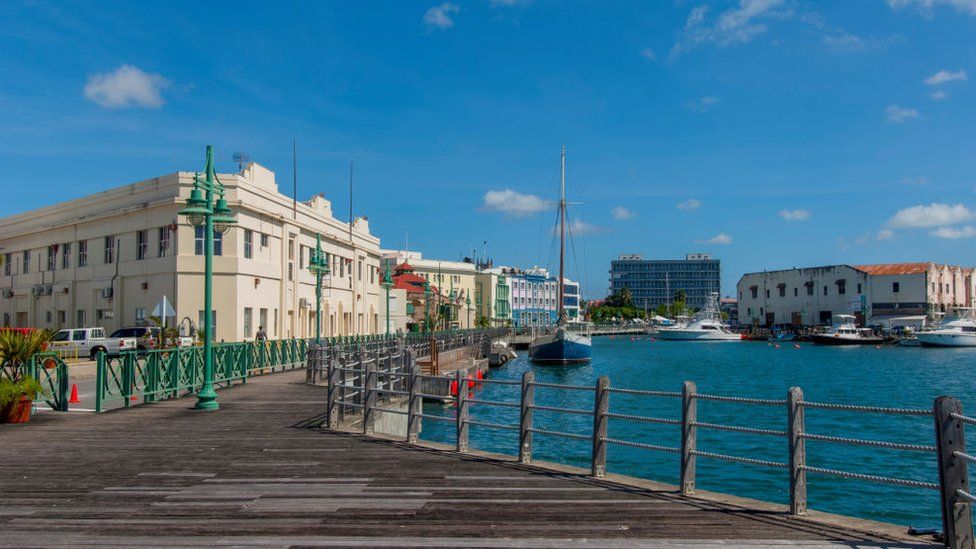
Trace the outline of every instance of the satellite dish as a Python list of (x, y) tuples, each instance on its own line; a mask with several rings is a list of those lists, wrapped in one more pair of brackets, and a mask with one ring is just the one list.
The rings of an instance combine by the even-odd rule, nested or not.
[(233, 161), (237, 163), (239, 167), (239, 171), (242, 171), (244, 165), (250, 162), (250, 158), (248, 154), (244, 152), (235, 152), (233, 155)]

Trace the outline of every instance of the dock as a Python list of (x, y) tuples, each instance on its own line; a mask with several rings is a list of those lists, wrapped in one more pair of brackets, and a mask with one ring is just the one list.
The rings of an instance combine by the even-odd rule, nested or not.
[(415, 446), (391, 440), (314, 428), (325, 409), (326, 388), (304, 384), (305, 372), (296, 370), (255, 378), (219, 392), (220, 411), (193, 412), (194, 398), (174, 399), (101, 414), (37, 414), (27, 425), (0, 425), (0, 533), (0, 547), (99, 546), (390, 547), (697, 547), (760, 546), (847, 547), (854, 545), (904, 547), (925, 545), (904, 535), (903, 527), (811, 512), (807, 517), (788, 516), (780, 506), (701, 492), (697, 497), (681, 496), (672, 486), (611, 475), (601, 480), (569, 467), (518, 464), (513, 459), (475, 452), (462, 455), (440, 445)]

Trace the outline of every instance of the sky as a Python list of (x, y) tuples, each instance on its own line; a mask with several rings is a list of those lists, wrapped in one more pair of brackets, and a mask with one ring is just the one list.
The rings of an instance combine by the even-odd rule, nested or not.
[(347, 218), (349, 163), (355, 163), (354, 215), (366, 215), (384, 247), (420, 250), (425, 257), (455, 259), (485, 250), (497, 265), (557, 267), (553, 235), (561, 147), (566, 146), (572, 239), (568, 274), (581, 281), (585, 298), (606, 295), (609, 261), (624, 252), (657, 259), (704, 251), (722, 260), (722, 293), (731, 296), (742, 273), (795, 266), (921, 261), (976, 265), (976, 158), (972, 131), (976, 126), (976, 0), (881, 0), (837, 1), (772, 0), (588, 2), (544, 0), (398, 1), (380, 2), (5, 2), (0, 13), (0, 217), (164, 174), (202, 169), (205, 145), (214, 145), (220, 171), (236, 171), (233, 154), (240, 151), (277, 173), (282, 192), (291, 193), (293, 140), (297, 141), (299, 200), (324, 192), (340, 218)]

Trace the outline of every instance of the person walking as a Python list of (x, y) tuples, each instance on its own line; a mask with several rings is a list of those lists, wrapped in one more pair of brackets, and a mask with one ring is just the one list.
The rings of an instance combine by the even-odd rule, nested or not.
[(255, 336), (256, 341), (263, 341), (267, 340), (267, 336), (265, 331), (264, 330), (263, 326), (259, 326)]

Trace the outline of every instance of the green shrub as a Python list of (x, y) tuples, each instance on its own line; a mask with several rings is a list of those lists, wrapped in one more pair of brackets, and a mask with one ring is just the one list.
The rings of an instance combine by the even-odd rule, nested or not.
[(31, 376), (22, 376), (19, 381), (14, 382), (8, 379), (0, 379), (0, 408), (4, 407), (19, 400), (23, 396), (27, 395), (33, 399), (38, 393), (45, 393), (41, 384), (37, 379)]

